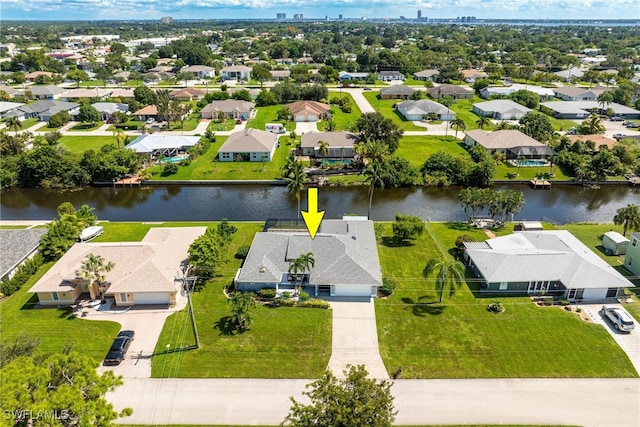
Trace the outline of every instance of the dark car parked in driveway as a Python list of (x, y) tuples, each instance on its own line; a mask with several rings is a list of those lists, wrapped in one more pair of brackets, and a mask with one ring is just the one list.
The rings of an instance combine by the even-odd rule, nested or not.
[(131, 344), (134, 339), (135, 335), (135, 331), (124, 330), (126, 331), (121, 331), (112, 344), (112, 345), (104, 360), (104, 365), (119, 365), (125, 358), (126, 353)]

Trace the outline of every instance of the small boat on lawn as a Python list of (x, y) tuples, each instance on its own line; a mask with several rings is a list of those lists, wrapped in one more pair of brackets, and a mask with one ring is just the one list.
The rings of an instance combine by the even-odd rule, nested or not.
[(101, 226), (92, 226), (85, 228), (81, 233), (79, 239), (82, 242), (86, 242), (91, 240), (103, 234), (104, 230), (105, 229)]

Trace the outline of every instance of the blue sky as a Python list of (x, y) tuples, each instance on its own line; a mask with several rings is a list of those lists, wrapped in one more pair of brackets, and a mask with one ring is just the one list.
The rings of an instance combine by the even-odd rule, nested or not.
[(197, 18), (219, 19), (274, 18), (278, 12), (286, 13), (289, 19), (299, 12), (306, 18), (337, 18), (340, 13), (346, 18), (398, 17), (402, 15), (414, 19), (418, 10), (422, 10), (422, 16), (432, 18), (454, 18), (460, 16), (475, 16), (479, 18), (497, 18), (516, 19), (520, 18), (617, 19), (640, 19), (640, 0), (438, 0), (423, 0), (404, 2), (396, 0), (278, 0), (126, 0), (2, 0), (0, 8), (0, 19), (5, 20), (21, 19), (41, 20), (158, 19), (163, 16), (171, 16), (176, 19)]

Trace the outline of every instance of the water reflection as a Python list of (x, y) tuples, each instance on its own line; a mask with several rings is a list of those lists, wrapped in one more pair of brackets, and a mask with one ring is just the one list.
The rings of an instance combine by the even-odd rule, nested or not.
[[(87, 188), (80, 191), (65, 192), (37, 189), (13, 189), (3, 191), (0, 198), (0, 218), (5, 219), (50, 219), (56, 216), (56, 207), (66, 200), (77, 206), (85, 204), (95, 207), (98, 218), (116, 221), (157, 221), (186, 220), (201, 221), (218, 220), (225, 217), (234, 220), (263, 220), (268, 217), (296, 217), (297, 203), (295, 197), (287, 193), (287, 187), (241, 185), (237, 186), (170, 186), (122, 188)], [(599, 190), (567, 185), (555, 185), (551, 190), (535, 190), (526, 186), (500, 186), (495, 189), (510, 188), (524, 192), (526, 204), (516, 219), (551, 220), (560, 223), (581, 221), (610, 222), (617, 209), (627, 204), (640, 202), (640, 190), (624, 186), (602, 186)], [(457, 197), (459, 188), (417, 188), (413, 189), (376, 189), (373, 200), (372, 216), (374, 220), (393, 220), (396, 212), (420, 216), (425, 219), (444, 221), (457, 221), (466, 219)], [(319, 193), (319, 208), (326, 211), (326, 218), (334, 218), (349, 214), (366, 215), (368, 207), (368, 186), (322, 188)], [(301, 205), (304, 211), (307, 207), (306, 193), (302, 194)]]

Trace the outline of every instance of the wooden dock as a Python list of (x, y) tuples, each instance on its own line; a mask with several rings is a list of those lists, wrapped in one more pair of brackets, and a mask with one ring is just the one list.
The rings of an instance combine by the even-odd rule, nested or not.
[(544, 189), (550, 189), (551, 187), (551, 182), (546, 180), (539, 179), (529, 180), (530, 185), (535, 189), (539, 189), (537, 188)]

